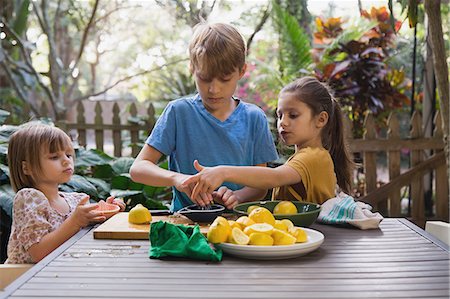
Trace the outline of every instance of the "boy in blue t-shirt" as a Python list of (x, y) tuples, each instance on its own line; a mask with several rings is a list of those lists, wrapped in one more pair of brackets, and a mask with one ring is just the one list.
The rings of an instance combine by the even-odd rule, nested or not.
[[(246, 70), (245, 56), (246, 48), (243, 38), (235, 28), (226, 24), (210, 24), (202, 23), (197, 25), (189, 47), (190, 61), (190, 69), (193, 74), (198, 92), (197, 95), (172, 101), (168, 104), (130, 170), (131, 177), (134, 181), (154, 186), (173, 186), (174, 196), (171, 209), (175, 211), (193, 203), (204, 206), (213, 200), (231, 209), (240, 202), (263, 199), (268, 190), (245, 187), (227, 182), (212, 194), (203, 193), (194, 198), (190, 198), (193, 186), (182, 187), (182, 182), (197, 172), (192, 164), (195, 159), (205, 166), (227, 165), (242, 166), (266, 166), (267, 162), (274, 161), (278, 157), (265, 115), (260, 108), (233, 97), (238, 81), (244, 74)], [(156, 165), (162, 154), (169, 156), (169, 170), (163, 169)]]

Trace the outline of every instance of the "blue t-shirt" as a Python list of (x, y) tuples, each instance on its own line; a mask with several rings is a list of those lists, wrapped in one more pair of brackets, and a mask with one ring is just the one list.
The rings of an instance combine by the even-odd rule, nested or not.
[[(197, 159), (201, 165), (210, 167), (220, 165), (249, 166), (275, 161), (278, 157), (271, 133), (264, 112), (255, 105), (240, 101), (227, 120), (221, 121), (209, 113), (204, 106), (198, 94), (192, 97), (184, 98), (169, 102), (164, 111), (157, 121), (146, 143), (165, 155), (169, 156), (169, 170), (185, 174), (196, 174), (197, 172), (193, 165), (194, 160)], [(171, 210), (176, 211), (193, 203), (186, 194), (179, 191), (173, 187), (173, 198)], [(226, 182), (225, 186), (232, 190), (240, 190), (243, 186)]]

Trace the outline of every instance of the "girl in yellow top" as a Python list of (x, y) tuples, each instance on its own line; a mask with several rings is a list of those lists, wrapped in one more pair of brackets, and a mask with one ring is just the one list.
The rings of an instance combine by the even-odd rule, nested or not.
[(211, 193), (225, 181), (262, 189), (275, 187), (272, 199), (281, 200), (298, 200), (321, 203), (335, 196), (336, 182), (345, 193), (350, 193), (353, 163), (344, 142), (344, 131), (341, 108), (337, 101), (333, 97), (328, 87), (313, 77), (303, 77), (285, 86), (280, 92), (277, 110), (278, 121), (277, 126), (280, 137), (285, 144), (295, 146), (295, 152), (284, 165), (274, 168), (230, 166), (202, 167), (197, 160), (193, 163), (199, 173), (185, 180), (183, 185), (196, 184), (190, 196), (194, 198), (201, 192)]

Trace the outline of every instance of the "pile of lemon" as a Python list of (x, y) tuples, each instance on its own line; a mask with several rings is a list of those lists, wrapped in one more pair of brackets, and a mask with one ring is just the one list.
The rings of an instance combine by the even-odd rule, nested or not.
[(305, 231), (299, 227), (295, 227), (293, 223), (288, 219), (276, 220), (272, 213), (264, 207), (252, 206), (248, 208), (249, 216), (242, 216), (235, 221), (226, 219), (220, 216), (216, 218), (209, 228), (207, 235), (208, 241), (212, 243), (229, 243), (241, 245), (256, 245), (261, 246), (284, 245), (290, 245), (307, 241), (307, 235)]

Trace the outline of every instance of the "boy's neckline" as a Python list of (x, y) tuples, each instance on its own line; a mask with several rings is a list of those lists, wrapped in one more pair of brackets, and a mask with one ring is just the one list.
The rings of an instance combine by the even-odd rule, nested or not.
[(233, 100), (234, 107), (233, 109), (226, 118), (222, 120), (208, 110), (203, 103), (200, 94), (196, 94), (196, 101), (198, 101), (201, 108), (204, 112), (216, 121), (220, 123), (225, 123), (231, 120), (232, 119), (234, 114), (240, 109), (241, 105), (240, 106), (241, 101), (240, 99), (234, 96), (231, 97), (231, 100)]

